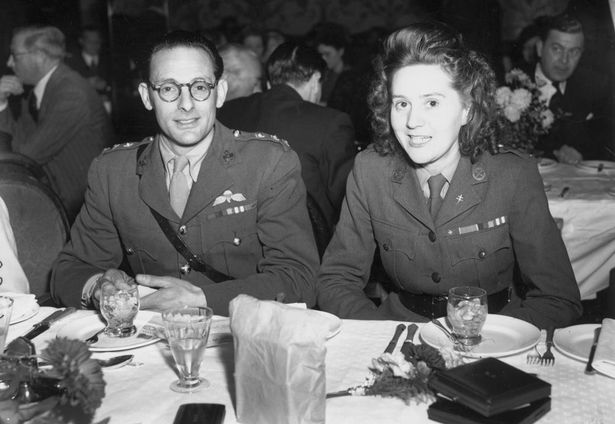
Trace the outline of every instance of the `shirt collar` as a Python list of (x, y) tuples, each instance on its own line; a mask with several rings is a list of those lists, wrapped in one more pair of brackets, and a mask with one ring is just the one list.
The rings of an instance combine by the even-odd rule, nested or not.
[(39, 110), (41, 105), (46, 86), (53, 72), (57, 69), (58, 65), (56, 65), (46, 74), (38, 81), (34, 87), (33, 91), (36, 96), (37, 103), (37, 107)]
[(98, 63), (98, 55), (93, 55), (89, 54), (84, 51), (81, 52), (82, 56), (87, 66), (92, 66), (92, 63), (95, 59)]
[[(545, 92), (545, 89), (551, 91), (555, 92), (555, 88), (552, 81), (545, 75), (541, 67), (541, 63), (537, 63), (535, 74), (535, 80), (537, 85), (541, 92)], [(565, 92), (566, 86), (566, 81), (561, 81), (563, 82), (559, 82), (559, 88), (562, 94), (566, 93)]]
[[(420, 186), (425, 196), (425, 197), (429, 197), (429, 187), (427, 182), (431, 175), (425, 168), (421, 167), (416, 168), (416, 174), (419, 181)], [(450, 164), (441, 171), (441, 174), (445, 177), (446, 181), (445, 186), (443, 190), (444, 194), (448, 190), (448, 186), (452, 180), (452, 179), (460, 161), (457, 161)]]
[[(211, 143), (199, 143), (191, 150), (186, 155), (189, 161), (188, 172), (193, 182), (197, 181), (202, 162), (206, 155)], [(166, 173), (170, 177), (173, 173), (174, 159), (176, 155), (170, 148), (168, 143), (170, 143), (166, 138), (159, 136), (159, 142), (160, 150)]]

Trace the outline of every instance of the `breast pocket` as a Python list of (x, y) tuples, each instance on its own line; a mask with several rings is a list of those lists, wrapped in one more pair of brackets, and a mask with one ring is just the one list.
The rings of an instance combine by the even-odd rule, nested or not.
[(419, 234), (418, 230), (405, 228), (374, 219), (373, 223), (374, 229), (374, 233), (383, 266), (386, 271), (388, 276), (400, 287), (404, 287), (404, 283), (409, 277), (418, 273), (416, 261), (416, 247), (417, 239)]
[(506, 287), (511, 282), (514, 263), (514, 257), (509, 232), (508, 223), (497, 227), (446, 238), (449, 249), (451, 267), (454, 275), (458, 275), (464, 279), (463, 283), (477, 283), (482, 287), (490, 289)]

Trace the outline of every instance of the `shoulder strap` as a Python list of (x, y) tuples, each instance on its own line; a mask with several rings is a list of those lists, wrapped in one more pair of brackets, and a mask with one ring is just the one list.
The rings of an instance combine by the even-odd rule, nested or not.
[[(178, 235), (168, 220), (150, 207), (151, 212), (164, 234), (178, 252), (185, 258), (192, 269), (202, 273), (216, 283), (233, 279), (233, 278), (214, 269), (195, 255)], [(138, 147), (137, 154), (137, 163), (147, 144)]]

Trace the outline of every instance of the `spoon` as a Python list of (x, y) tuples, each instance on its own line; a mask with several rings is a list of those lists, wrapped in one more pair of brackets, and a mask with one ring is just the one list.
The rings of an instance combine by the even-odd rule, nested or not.
[(130, 363), (133, 359), (135, 355), (129, 354), (131, 355), (124, 355), (116, 356), (106, 359), (95, 359), (99, 364), (102, 368), (111, 369), (119, 368)]

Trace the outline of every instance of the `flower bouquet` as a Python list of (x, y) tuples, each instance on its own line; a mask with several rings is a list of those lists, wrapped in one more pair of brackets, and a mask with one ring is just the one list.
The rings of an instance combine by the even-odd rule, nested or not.
[(87, 423), (92, 421), (96, 409), (100, 406), (105, 393), (105, 384), (100, 366), (94, 359), (90, 358), (91, 354), (86, 344), (80, 341), (66, 338), (57, 338), (51, 341), (41, 354), (41, 359), (50, 365), (44, 369), (39, 369), (33, 347), (27, 339), (20, 338), (10, 344), (5, 355), (0, 355), (0, 424), (13, 424), (27, 421), (33, 424), (54, 423)]
[(378, 395), (385, 397), (394, 397), (402, 399), (408, 405), (413, 401), (417, 403), (427, 403), (435, 400), (435, 395), (429, 386), (429, 379), (435, 370), (449, 369), (463, 364), (462, 356), (451, 347), (443, 347), (439, 349), (423, 344), (413, 344), (411, 340), (417, 327), (413, 324), (408, 328), (409, 336), (402, 346), (399, 352), (386, 351), (377, 358), (372, 359), (371, 372), (363, 384), (338, 392), (328, 394), (327, 398), (351, 395), (356, 396)]
[(547, 134), (556, 118), (541, 95), (539, 88), (525, 73), (518, 69), (513, 69), (505, 75), (506, 85), (498, 88), (496, 92), (497, 113), (496, 122), (496, 128), (499, 148), (520, 150), (530, 154), (534, 153), (537, 142), (540, 136)]

